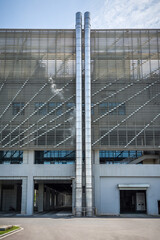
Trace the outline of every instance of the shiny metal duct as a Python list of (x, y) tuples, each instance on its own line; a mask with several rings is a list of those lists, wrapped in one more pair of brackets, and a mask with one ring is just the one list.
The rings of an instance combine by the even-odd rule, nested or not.
[(77, 216), (81, 216), (82, 214), (82, 43), (81, 45), (82, 39), (82, 15), (79, 11), (76, 14), (76, 194), (75, 211), (75, 215)]
[(90, 59), (90, 14), (89, 12), (85, 12), (84, 17), (84, 21), (85, 41), (85, 161), (86, 181), (86, 215), (91, 217), (93, 213), (92, 208), (92, 174), (91, 155), (91, 81), (90, 64), (91, 60)]

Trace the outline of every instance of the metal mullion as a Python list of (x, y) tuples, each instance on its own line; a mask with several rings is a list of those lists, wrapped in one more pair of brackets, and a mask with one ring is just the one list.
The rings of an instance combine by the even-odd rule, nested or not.
[[(15, 55), (15, 29), (14, 32), (13, 36), (14, 38), (12, 50), (13, 48), (14, 50), (12, 54)], [(15, 68), (15, 60), (13, 60), (13, 67), (12, 72), (14, 75), (13, 76), (15, 77), (15, 70), (14, 72)]]
[(5, 77), (6, 67), (6, 47), (7, 35), (7, 31), (5, 31), (5, 49), (4, 47), (5, 51), (5, 53), (4, 62), (5, 60), (4, 65), (4, 70), (3, 75), (4, 73), (4, 79), (5, 79), (1, 86), (0, 91), (1, 91), (4, 85), (6, 80), (7, 80), (8, 76), (7, 78)]
[[(66, 122), (71, 120), (71, 118), (68, 118), (68, 119), (61, 123), (60, 123), (52, 128), (39, 135), (36, 137), (35, 137), (29, 141), (19, 147), (22, 147), (33, 141), (38, 138), (51, 131), (55, 129), (60, 126)], [(44, 125), (46, 125), (45, 123)], [(38, 130), (40, 130), (39, 128)], [(33, 133), (32, 132), (32, 134), (33, 134)], [(13, 145), (12, 144), (12, 146), (13, 146)]]
[[(13, 70), (10, 70), (7, 77), (5, 77), (5, 79), (0, 88), (0, 92), (1, 91), (10, 74), (12, 71)], [(7, 39), (5, 36), (5, 66), (6, 66), (6, 39)], [(15, 61), (13, 63), (13, 69), (18, 60), (18, 54), (17, 55)], [(22, 43), (22, 47), (20, 51), (19, 49), (19, 53), (18, 51), (19, 54), (22, 50), (23, 52), (23, 47), (24, 43), (26, 40)], [(5, 67), (4, 68), (4, 77), (5, 75), (5, 71), (6, 67)]]
[[(29, 78), (27, 78), (16, 94), (6, 108), (0, 116), (0, 120), (2, 117), (9, 108), (13, 102), (22, 90), (28, 82), (30, 80), (30, 76)], [(34, 70), (31, 76), (32, 76), (38, 67), (38, 63)]]
[[(70, 59), (64, 60), (66, 59), (65, 46), (65, 34), (64, 32), (62, 36), (63, 40), (63, 56), (64, 62), (63, 60), (64, 64), (63, 73), (63, 77), (65, 80), (66, 70), (66, 62)], [(63, 130), (63, 134), (65, 137), (66, 129), (65, 124), (64, 122)], [(70, 58), (70, 55), (69, 56)]]
[(158, 96), (160, 95), (160, 93), (157, 93), (154, 97), (149, 100), (142, 105), (129, 115), (119, 123), (116, 125), (105, 134), (102, 136), (91, 145), (93, 146), (94, 145), (106, 136), (111, 132), (114, 130), (127, 120), (140, 110), (140, 109), (144, 107), (150, 102)]
[(59, 143), (52, 147), (55, 148), (62, 144), (74, 136), (72, 135), (68, 137)]
[(104, 75), (100, 76), (102, 77), (98, 77), (95, 79), (91, 81), (94, 82), (103, 78), (104, 77), (106, 76)]
[(9, 151), (6, 151), (6, 152), (3, 156), (2, 158), (4, 158), (7, 154)]
[(131, 50), (132, 64), (132, 75), (133, 73), (132, 77), (133, 75), (133, 81), (135, 79), (134, 66), (133, 51), (134, 53), (133, 48), (133, 33), (131, 29), (130, 39), (131, 37)]
[(133, 86), (134, 84), (135, 83), (130, 83), (132, 84), (129, 84), (126, 86), (120, 89), (116, 92), (115, 92), (112, 94), (106, 97), (98, 102), (97, 102), (90, 107), (94, 108), (97, 104), (98, 105), (108, 99), (112, 97), (120, 92), (121, 92), (129, 87)]
[(47, 78), (48, 76), (48, 64), (49, 58), (48, 60), (49, 50), (49, 31), (47, 31), (47, 37), (46, 35), (47, 39)]
[(141, 77), (143, 80), (143, 70), (142, 57), (142, 38), (141, 29), (140, 32), (140, 46), (139, 50), (140, 50), (141, 64), (140, 63), (141, 71)]
[[(59, 93), (57, 93), (55, 94), (48, 100), (38, 108), (27, 118), (19, 125), (14, 129), (14, 131), (19, 127), (21, 126), (34, 115), (43, 107), (52, 99)], [(50, 111), (50, 113), (45, 115), (45, 118), (47, 116), (55, 110), (51, 110), (53, 111)], [(62, 89), (64, 88), (68, 85), (70, 84), (68, 83), (60, 90), (64, 90)], [(63, 103), (57, 107), (58, 109)], [(76, 95), (72, 95), (72, 97), (74, 96)]]
[(118, 81), (120, 79), (122, 78), (120, 78), (113, 81), (113, 82), (106, 85), (94, 93), (92, 94), (92, 98), (94, 96), (103, 90), (110, 86), (114, 83)]
[(124, 33), (124, 29), (122, 35), (123, 35), (122, 40), (123, 44), (122, 47), (123, 51), (122, 49), (123, 54), (122, 52), (123, 56), (122, 58), (123, 70), (123, 81), (125, 78), (125, 71), (126, 73), (125, 64), (125, 54), (124, 41), (124, 35), (125, 37)]
[(158, 80), (156, 81), (153, 83), (152, 83), (138, 92), (127, 99), (121, 103), (119, 104), (115, 107), (106, 113), (102, 115), (98, 118), (93, 121), (94, 122), (96, 122), (101, 119), (105, 116), (117, 109), (117, 108), (121, 106), (125, 103), (129, 101), (141, 93), (146, 90), (150, 87), (154, 85), (156, 83), (160, 81)]
[[(117, 41), (115, 41), (115, 69), (116, 75), (116, 79), (118, 79), (117, 70)], [(114, 33), (115, 31), (115, 40), (117, 36), (117, 31), (115, 29)]]
[[(47, 114), (41, 118), (35, 123), (31, 125), (26, 129), (22, 132), (19, 134), (23, 134), (33, 127), (49, 115), (53, 112), (54, 112), (59, 108), (73, 97), (76, 95), (74, 95), (72, 96), (61, 104), (54, 109), (52, 110)], [(22, 125), (24, 124), (24, 120), (21, 124), (16, 127), (13, 131), (8, 134), (8, 136), (10, 135)], [(19, 135), (17, 136), (9, 142), (4, 146), (2, 147), (4, 147), (10, 143), (19, 136)], [(67, 112), (67, 111), (65, 112), (59, 116), (59, 117)], [(53, 122), (55, 120), (53, 119), (49, 122)], [(27, 120), (29, 119), (25, 119), (25, 123)], [(2, 141), (6, 138), (6, 136), (3, 140), (2, 138)], [(67, 110), (69, 111), (72, 109)], [(22, 141), (24, 139), (23, 137)]]
[(152, 124), (159, 116), (160, 118), (160, 113), (158, 114), (145, 126), (142, 130), (137, 133), (139, 134), (135, 134), (137, 135), (129, 141), (126, 145), (125, 148), (129, 146), (127, 145), (130, 145), (142, 132), (146, 130), (145, 129), (149, 127), (151, 123)]
[(1, 130), (1, 132), (5, 130), (7, 126), (9, 126), (10, 123), (15, 120), (18, 115), (20, 115), (20, 114), (29, 104), (44, 88), (47, 84), (46, 82), (38, 91), (37, 93), (36, 91), (36, 94), (22, 107), (24, 108), (21, 108), (19, 112), (10, 120), (8, 124), (4, 125), (6, 126)]
[[(119, 40), (123, 37), (123, 32), (121, 36), (122, 37), (120, 37), (114, 41), (114, 42), (110, 47), (106, 49), (106, 51), (113, 47), (115, 43), (115, 46)], [(115, 31), (116, 31), (116, 30), (115, 29)]]
[(152, 70), (151, 65), (151, 57), (150, 46), (150, 42), (149, 33), (149, 29), (148, 31), (148, 40), (149, 54), (149, 61), (150, 73), (151, 75), (151, 68)]
[[(132, 36), (134, 35), (131, 34), (132, 48), (132, 62), (133, 60), (134, 62), (133, 57), (134, 56), (133, 53), (134, 52), (133, 49), (134, 51), (133, 40)], [(128, 141), (128, 125), (126, 122), (126, 134), (125, 132), (126, 136), (126, 138), (125, 145)], [(135, 81), (135, 69), (133, 64), (133, 81)], [(137, 80), (136, 78), (136, 82), (139, 82), (141, 80), (139, 79)], [(135, 101), (133, 102), (134, 108), (135, 110)], [(136, 125), (134, 130), (136, 131)], [(136, 123), (136, 118), (135, 120), (135, 125)], [(132, 106), (131, 104), (130, 107)]]
[(157, 48), (158, 52), (157, 50), (158, 56), (158, 64), (159, 74), (160, 76), (160, 57), (159, 50), (160, 52), (159, 43), (160, 41), (159, 36), (160, 34), (158, 34), (158, 29), (157, 32)]
[[(27, 135), (23, 138), (22, 137), (21, 141), (29, 137), (34, 133), (40, 130), (45, 127), (46, 127), (47, 124), (43, 124), (42, 126), (38, 127), (38, 130), (35, 130)], [(11, 146), (12, 147), (18, 143), (19, 141), (20, 143), (19, 139), (16, 143)], [(38, 126), (38, 123), (34, 124)], [(15, 139), (18, 137), (17, 135)], [(11, 142), (12, 142), (12, 141), (11, 140)], [(4, 145), (4, 147), (5, 147), (5, 146)]]
[(57, 79), (57, 39), (58, 31), (57, 29), (55, 36), (55, 79)]
[(12, 158), (16, 151), (17, 150), (14, 150), (10, 157), (11, 158)]

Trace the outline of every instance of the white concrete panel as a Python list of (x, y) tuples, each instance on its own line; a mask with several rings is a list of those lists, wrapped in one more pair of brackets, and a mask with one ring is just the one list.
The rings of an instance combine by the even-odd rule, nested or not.
[(34, 184), (33, 177), (28, 177), (27, 186), (27, 207), (26, 214), (28, 215), (32, 215), (33, 213), (33, 208), (34, 192)]
[(22, 191), (21, 206), (21, 212), (22, 216), (24, 214), (26, 214), (27, 202), (27, 179), (25, 176), (22, 180)]
[(146, 192), (147, 209), (147, 213), (151, 215), (158, 215), (158, 206), (157, 202), (160, 198), (160, 193), (159, 189), (160, 183), (160, 178), (134, 177), (101, 177), (100, 180), (100, 194), (99, 199), (98, 212), (99, 214), (116, 215), (120, 214), (120, 192), (117, 186), (117, 184), (149, 184), (150, 186)]

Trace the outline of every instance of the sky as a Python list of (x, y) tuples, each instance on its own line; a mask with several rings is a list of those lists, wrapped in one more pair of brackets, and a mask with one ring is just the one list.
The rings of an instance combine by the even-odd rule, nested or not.
[(83, 15), (85, 11), (90, 11), (91, 15), (91, 28), (103, 29), (138, 28), (160, 28), (160, 0), (0, 0), (0, 28), (34, 28), (38, 29), (42, 28), (51, 29), (71, 29), (75, 28), (75, 13), (80, 11)]

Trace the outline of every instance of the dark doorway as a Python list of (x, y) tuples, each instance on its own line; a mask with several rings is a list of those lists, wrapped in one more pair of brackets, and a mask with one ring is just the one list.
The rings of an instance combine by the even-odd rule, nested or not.
[(17, 206), (16, 210), (17, 212), (21, 212), (21, 200), (22, 196), (21, 198), (22, 194), (22, 185), (21, 184), (17, 184)]
[(144, 190), (120, 190), (120, 213), (146, 213), (146, 191)]
[(21, 211), (21, 207), (22, 189), (22, 181), (18, 180), (17, 181), (11, 180), (5, 180), (3, 181), (2, 182), (1, 193), (0, 206), (0, 210), (3, 212), (7, 212), (20, 213)]
[(45, 180), (43, 181), (36, 181), (35, 184), (34, 204), (34, 211), (37, 212), (44, 212), (42, 211), (52, 212), (65, 211), (72, 212), (72, 182), (69, 180)]
[(158, 200), (158, 213), (160, 216), (160, 200)]

